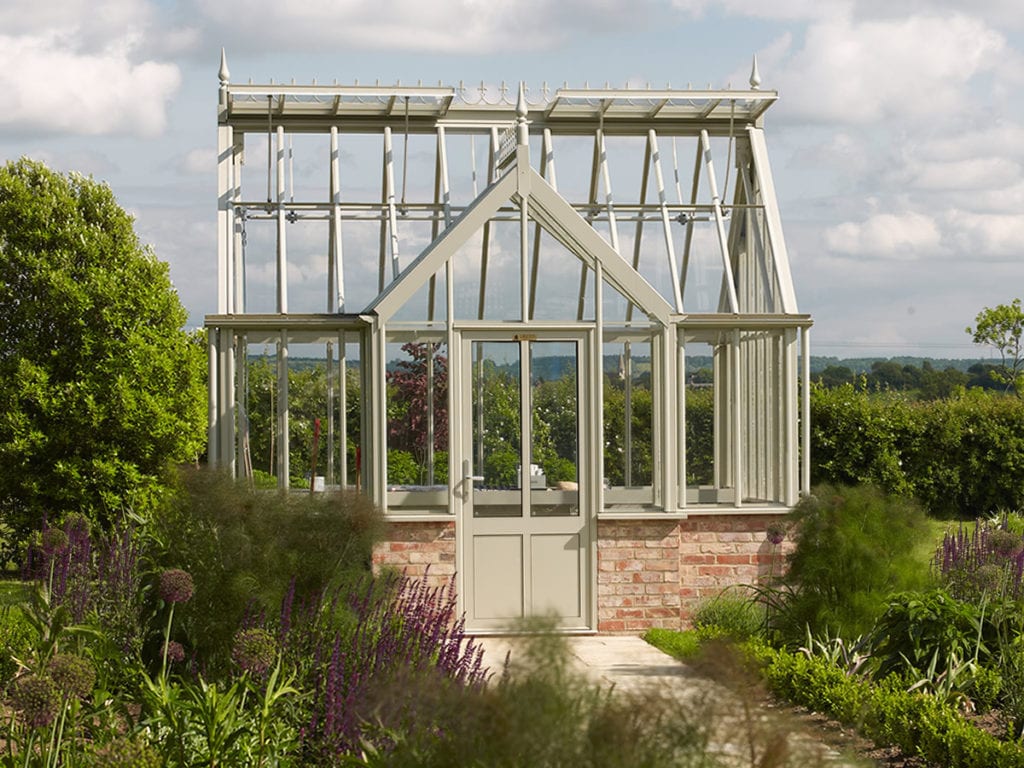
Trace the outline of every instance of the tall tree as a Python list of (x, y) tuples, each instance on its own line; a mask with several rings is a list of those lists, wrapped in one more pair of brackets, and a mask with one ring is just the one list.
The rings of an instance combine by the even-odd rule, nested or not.
[(991, 308), (985, 308), (976, 316), (975, 327), (966, 329), (975, 343), (994, 347), (1000, 353), (1002, 365), (991, 373), (993, 379), (1004, 385), (1006, 391), (1014, 390), (1019, 397), (1024, 396), (1024, 348), (1022, 348), (1022, 335), (1024, 335), (1024, 312), (1021, 305), (1021, 301), (1018, 297), (1009, 304), (1001, 304)]
[(84, 513), (103, 524), (126, 508), (144, 513), (161, 491), (166, 463), (196, 459), (205, 444), (204, 350), (200, 338), (183, 330), (187, 317), (169, 279), (167, 266), (138, 240), (131, 217), (118, 205), (109, 187), (77, 174), (62, 175), (24, 158), (0, 167), (0, 514), (21, 533), (38, 526), (45, 515), (54, 520), (73, 510)]

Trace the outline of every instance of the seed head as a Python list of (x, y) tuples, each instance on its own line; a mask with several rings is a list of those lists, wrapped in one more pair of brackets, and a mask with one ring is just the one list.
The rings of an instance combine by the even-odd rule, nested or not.
[(271, 634), (264, 629), (255, 628), (239, 631), (235, 636), (232, 652), (232, 658), (243, 671), (248, 671), (255, 677), (262, 677), (275, 661), (277, 650), (277, 643)]
[(12, 699), (13, 707), (21, 713), (21, 717), (24, 723), (31, 727), (38, 728), (43, 728), (49, 725), (54, 719), (60, 705), (60, 699), (55, 685), (49, 678), (33, 674), (20, 678), (14, 687)]
[(185, 660), (185, 652), (182, 644), (176, 641), (169, 641), (165, 648), (166, 660), (170, 663), (179, 663)]
[(49, 675), (53, 682), (61, 693), (83, 699), (92, 692), (96, 676), (95, 668), (89, 660), (72, 654), (57, 654), (49, 662), (48, 669)]
[(194, 590), (194, 583), (190, 573), (180, 569), (170, 569), (161, 573), (159, 580), (159, 594), (164, 601), (170, 603), (182, 603), (187, 601), (192, 597)]
[(51, 555), (61, 552), (66, 549), (69, 543), (69, 539), (65, 531), (59, 528), (48, 528), (42, 532), (42, 549), (46, 554)]
[(786, 529), (784, 525), (778, 522), (774, 522), (769, 524), (766, 531), (766, 539), (773, 545), (777, 545), (781, 544), (785, 537), (786, 533)]

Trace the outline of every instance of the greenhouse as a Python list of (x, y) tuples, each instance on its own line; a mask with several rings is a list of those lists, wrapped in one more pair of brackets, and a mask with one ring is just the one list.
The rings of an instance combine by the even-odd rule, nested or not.
[[(754, 583), (776, 555), (764, 545), (765, 526), (789, 510), (808, 487), (808, 316), (798, 311), (765, 141), (764, 116), (778, 95), (761, 87), (755, 62), (748, 89), (510, 87), (498, 85), (235, 84), (222, 58), (218, 110), (218, 306), (206, 319), (210, 360), (209, 460), (240, 477), (260, 478), (286, 490), (359, 489), (385, 512), (390, 532), (374, 560), (437, 580), (454, 578), (471, 630), (500, 632), (523, 615), (553, 614), (564, 631), (628, 631), (683, 623), (694, 600), (728, 583)], [(298, 374), (318, 371), (315, 388)]]

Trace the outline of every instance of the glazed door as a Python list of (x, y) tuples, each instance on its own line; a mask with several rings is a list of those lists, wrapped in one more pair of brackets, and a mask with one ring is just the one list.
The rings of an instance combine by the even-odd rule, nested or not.
[(587, 512), (587, 452), (584, 371), (588, 357), (585, 336), (481, 335), (463, 338), (463, 429), (464, 437), (462, 546), (467, 623), (472, 630), (502, 630), (525, 616), (552, 616), (562, 630), (590, 628), (590, 516)]

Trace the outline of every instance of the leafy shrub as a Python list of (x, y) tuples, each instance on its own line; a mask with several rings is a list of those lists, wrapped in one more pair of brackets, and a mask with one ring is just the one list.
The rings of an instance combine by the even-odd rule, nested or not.
[(913, 441), (913, 433), (921, 429), (913, 417), (912, 406), (903, 399), (895, 396), (870, 395), (848, 383), (830, 390), (818, 384), (811, 384), (811, 454), (814, 458), (811, 482), (850, 486), (865, 484), (875, 485), (892, 494), (911, 495), (915, 490), (902, 465), (902, 454)]
[(416, 485), (421, 483), (421, 469), (412, 453), (408, 451), (389, 448), (387, 462), (387, 478), (389, 484), (410, 485)]
[(373, 545), (382, 531), (381, 515), (367, 498), (350, 493), (326, 494), (254, 492), (216, 472), (188, 470), (182, 473), (178, 493), (163, 506), (145, 530), (150, 559), (157, 568), (181, 568), (192, 574), (196, 584), (195, 596), (178, 612), (179, 639), (213, 667), (228, 665), (232, 639), (245, 616), (276, 611), (291, 590), (302, 600), (312, 598), (345, 573), (366, 573), (370, 568)]
[(919, 755), (930, 763), (951, 768), (1024, 768), (1024, 752), (1019, 743), (1001, 741), (973, 725), (954, 707), (926, 694), (904, 691), (900, 680), (892, 675), (876, 684), (864, 678), (850, 677), (822, 657), (794, 654), (753, 640), (744, 645), (745, 650), (759, 662), (770, 689), (787, 700), (830, 714), (847, 724), (856, 725), (863, 734), (879, 744), (897, 744), (905, 753)]
[(884, 609), (886, 597), (892, 592), (913, 589), (924, 585), (929, 579), (928, 571), (914, 558), (913, 545), (926, 529), (926, 519), (919, 507), (905, 499), (887, 496), (873, 487), (845, 488), (822, 486), (800, 501), (790, 514), (790, 532), (796, 543), (795, 549), (788, 557), (788, 569), (770, 619), (773, 628), (791, 645), (804, 639), (808, 625), (815, 635), (828, 630), (846, 637), (853, 637), (867, 632)]
[(879, 662), (878, 675), (882, 677), (893, 672), (921, 674), (932, 664), (939, 670), (947, 670), (954, 659), (972, 659), (988, 662), (991, 655), (990, 649), (996, 640), (997, 629), (989, 612), (987, 621), (985, 608), (957, 600), (940, 588), (925, 592), (910, 592), (893, 595), (873, 631), (873, 654)]
[(485, 484), (491, 487), (515, 487), (518, 480), (518, 475), (521, 459), (518, 451), (508, 448), (491, 451), (486, 457), (484, 469)]
[[(692, 485), (708, 484), (712, 482), (714, 463), (714, 391), (710, 388), (699, 389), (687, 388), (686, 393), (685, 411), (686, 423), (686, 456), (687, 484)], [(812, 451), (812, 458), (816, 454)]]
[(889, 493), (916, 497), (931, 514), (941, 517), (988, 514), (1000, 509), (1024, 508), (1024, 488), (1018, 480), (1024, 470), (1024, 400), (972, 388), (944, 400), (912, 402), (894, 393), (869, 393), (847, 384), (831, 389), (812, 384), (811, 397), (812, 482), (849, 485), (865, 483), (875, 484)]

